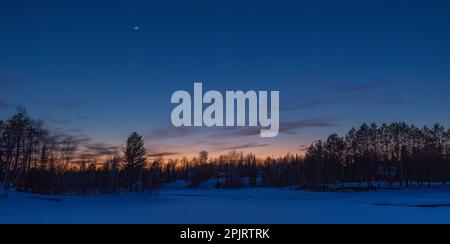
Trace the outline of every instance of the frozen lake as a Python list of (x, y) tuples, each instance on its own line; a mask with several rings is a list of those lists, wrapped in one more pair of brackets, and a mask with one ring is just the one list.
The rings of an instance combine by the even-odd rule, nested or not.
[(11, 192), (9, 199), (0, 199), (0, 223), (176, 223), (184, 224), (245, 223), (253, 224), (264, 223), (422, 223), (450, 223), (450, 186), (435, 186), (431, 187), (398, 190), (382, 190), (367, 192), (335, 192), (327, 193), (265, 188), (229, 190), (199, 189), (164, 189), (155, 194), (100, 195), (94, 196), (42, 196), (25, 193)]

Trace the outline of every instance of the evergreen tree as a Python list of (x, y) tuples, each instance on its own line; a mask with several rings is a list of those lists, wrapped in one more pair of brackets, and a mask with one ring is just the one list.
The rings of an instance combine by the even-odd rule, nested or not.
[(142, 168), (145, 166), (146, 162), (146, 152), (144, 146), (144, 142), (141, 136), (135, 132), (134, 132), (128, 137), (127, 141), (126, 148), (124, 152), (125, 153), (125, 157), (126, 167), (132, 169)]
[(127, 183), (131, 191), (143, 191), (144, 186), (143, 177), (143, 170), (146, 163), (146, 152), (144, 147), (144, 143), (142, 137), (135, 132), (133, 132), (127, 140), (126, 148), (124, 152), (125, 156), (125, 166), (128, 174), (128, 178)]

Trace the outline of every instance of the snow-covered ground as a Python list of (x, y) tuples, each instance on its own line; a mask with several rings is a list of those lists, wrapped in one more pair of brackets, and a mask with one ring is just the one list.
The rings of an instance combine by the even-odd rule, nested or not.
[(265, 223), (450, 223), (450, 186), (438, 186), (397, 190), (382, 190), (367, 192), (337, 192), (327, 193), (265, 188), (228, 190), (202, 189), (187, 189), (176, 183), (162, 188), (157, 194), (136, 194), (85, 196), (42, 196), (25, 193), (12, 192), (7, 199), (0, 199), (0, 223), (181, 223), (185, 224), (206, 223), (248, 223), (252, 224)]

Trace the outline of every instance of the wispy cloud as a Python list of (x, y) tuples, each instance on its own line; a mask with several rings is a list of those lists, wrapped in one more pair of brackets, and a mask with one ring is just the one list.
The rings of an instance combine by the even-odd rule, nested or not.
[(151, 131), (145, 135), (145, 139), (150, 140), (158, 139), (160, 140), (178, 138), (186, 137), (198, 134), (204, 133), (207, 131), (203, 129), (198, 127), (178, 127), (168, 126), (170, 127), (158, 128)]
[(384, 87), (388, 84), (384, 82), (366, 82), (368, 83), (354, 84), (342, 84), (336, 88), (338, 91), (345, 92), (360, 92), (375, 89)]
[(84, 145), (84, 148), (94, 153), (99, 156), (103, 156), (112, 155), (119, 150), (119, 147), (118, 146), (114, 146), (106, 143), (90, 143)]
[(307, 128), (316, 128), (331, 127), (335, 127), (339, 125), (336, 121), (336, 118), (332, 117), (326, 117), (322, 118), (317, 118), (301, 120), (288, 122), (281, 123), (280, 130), (281, 133), (292, 134), (294, 134), (299, 130)]
[(64, 120), (56, 118), (49, 116), (44, 116), (45, 121), (49, 122), (50, 124), (59, 125), (68, 125), (69, 123), (69, 121), (68, 120)]
[(316, 99), (308, 101), (305, 101), (295, 105), (291, 106), (282, 107), (281, 110), (284, 111), (297, 111), (311, 108), (319, 106), (324, 105), (330, 104), (330, 99), (324, 98), (320, 99)]
[(263, 147), (270, 146), (270, 144), (266, 143), (250, 142), (248, 143), (239, 144), (231, 146), (218, 147), (215, 149), (220, 150), (225, 150), (223, 151), (230, 150), (239, 150), (251, 148)]
[(157, 157), (155, 158), (161, 157), (174, 156), (179, 154), (181, 153), (175, 152), (158, 152), (156, 153), (151, 153), (147, 155), (150, 157)]
[(90, 138), (84, 135), (78, 134), (80, 135), (69, 134), (71, 133), (67, 131), (55, 130), (50, 136), (51, 139), (58, 143), (69, 143), (77, 145), (83, 145), (87, 143), (91, 140)]
[[(297, 133), (300, 129), (319, 127), (333, 127), (338, 126), (336, 118), (332, 117), (325, 117), (323, 118), (316, 118), (300, 120), (284, 122), (280, 123), (279, 133), (289, 134), (293, 134)], [(261, 128), (257, 127), (232, 127), (226, 128), (226, 127), (221, 130), (209, 134), (209, 138), (221, 138), (240, 137), (259, 136), (261, 132)]]
[(60, 126), (66, 126), (72, 123), (73, 122), (86, 120), (90, 118), (91, 117), (85, 116), (74, 116), (73, 118), (69, 119), (52, 116), (48, 115), (44, 115), (43, 118), (43, 119), (51, 125)]
[(398, 98), (380, 97), (372, 95), (373, 96), (355, 97), (334, 97), (318, 99), (302, 102), (298, 104), (281, 108), (282, 111), (291, 112), (299, 111), (303, 110), (310, 109), (321, 106), (327, 107), (326, 106), (346, 105), (351, 104), (364, 104), (376, 106), (396, 106), (406, 104), (409, 102), (403, 99)]
[(214, 130), (212, 130), (208, 135), (209, 138), (220, 138), (239, 137), (243, 137), (259, 135), (260, 133), (261, 128), (253, 127), (224, 127)]
[[(163, 140), (178, 139), (195, 136), (202, 136), (211, 139), (224, 139), (255, 136), (259, 136), (261, 132), (262, 127), (215, 127), (211, 128), (207, 127), (167, 127), (153, 130), (144, 137), (148, 140)], [(322, 127), (334, 127), (338, 125), (335, 117), (325, 117), (321, 118), (316, 118), (285, 122), (281, 122), (279, 129), (280, 133), (290, 134), (294, 134), (299, 130), (307, 128)]]

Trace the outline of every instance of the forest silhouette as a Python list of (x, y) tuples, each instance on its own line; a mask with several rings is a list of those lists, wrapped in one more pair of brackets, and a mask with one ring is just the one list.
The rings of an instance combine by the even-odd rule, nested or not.
[(193, 158), (166, 159), (160, 158), (149, 160), (142, 137), (135, 132), (130, 135), (124, 149), (112, 148), (93, 151), (83, 151), (79, 148), (83, 139), (67, 135), (57, 134), (45, 128), (43, 121), (31, 118), (24, 109), (19, 109), (12, 117), (5, 121), (0, 121), (0, 180), (3, 184), (5, 195), (11, 187), (21, 191), (45, 194), (89, 194), (131, 192), (151, 192), (162, 184), (184, 179), (193, 188), (207, 180), (214, 180), (216, 188), (265, 187), (294, 187), (313, 190), (330, 191), (345, 189), (354, 189), (357, 184), (363, 190), (396, 185), (405, 187), (430, 185), (434, 183), (447, 183), (450, 179), (450, 131), (439, 124), (421, 128), (402, 122), (378, 125), (373, 123), (350, 129), (343, 137), (332, 133), (325, 141), (318, 140), (305, 149), (304, 153), (288, 154), (283, 157), (260, 158), (256, 155), (233, 151), (214, 158), (209, 158), (206, 151), (200, 152), (198, 156)]

